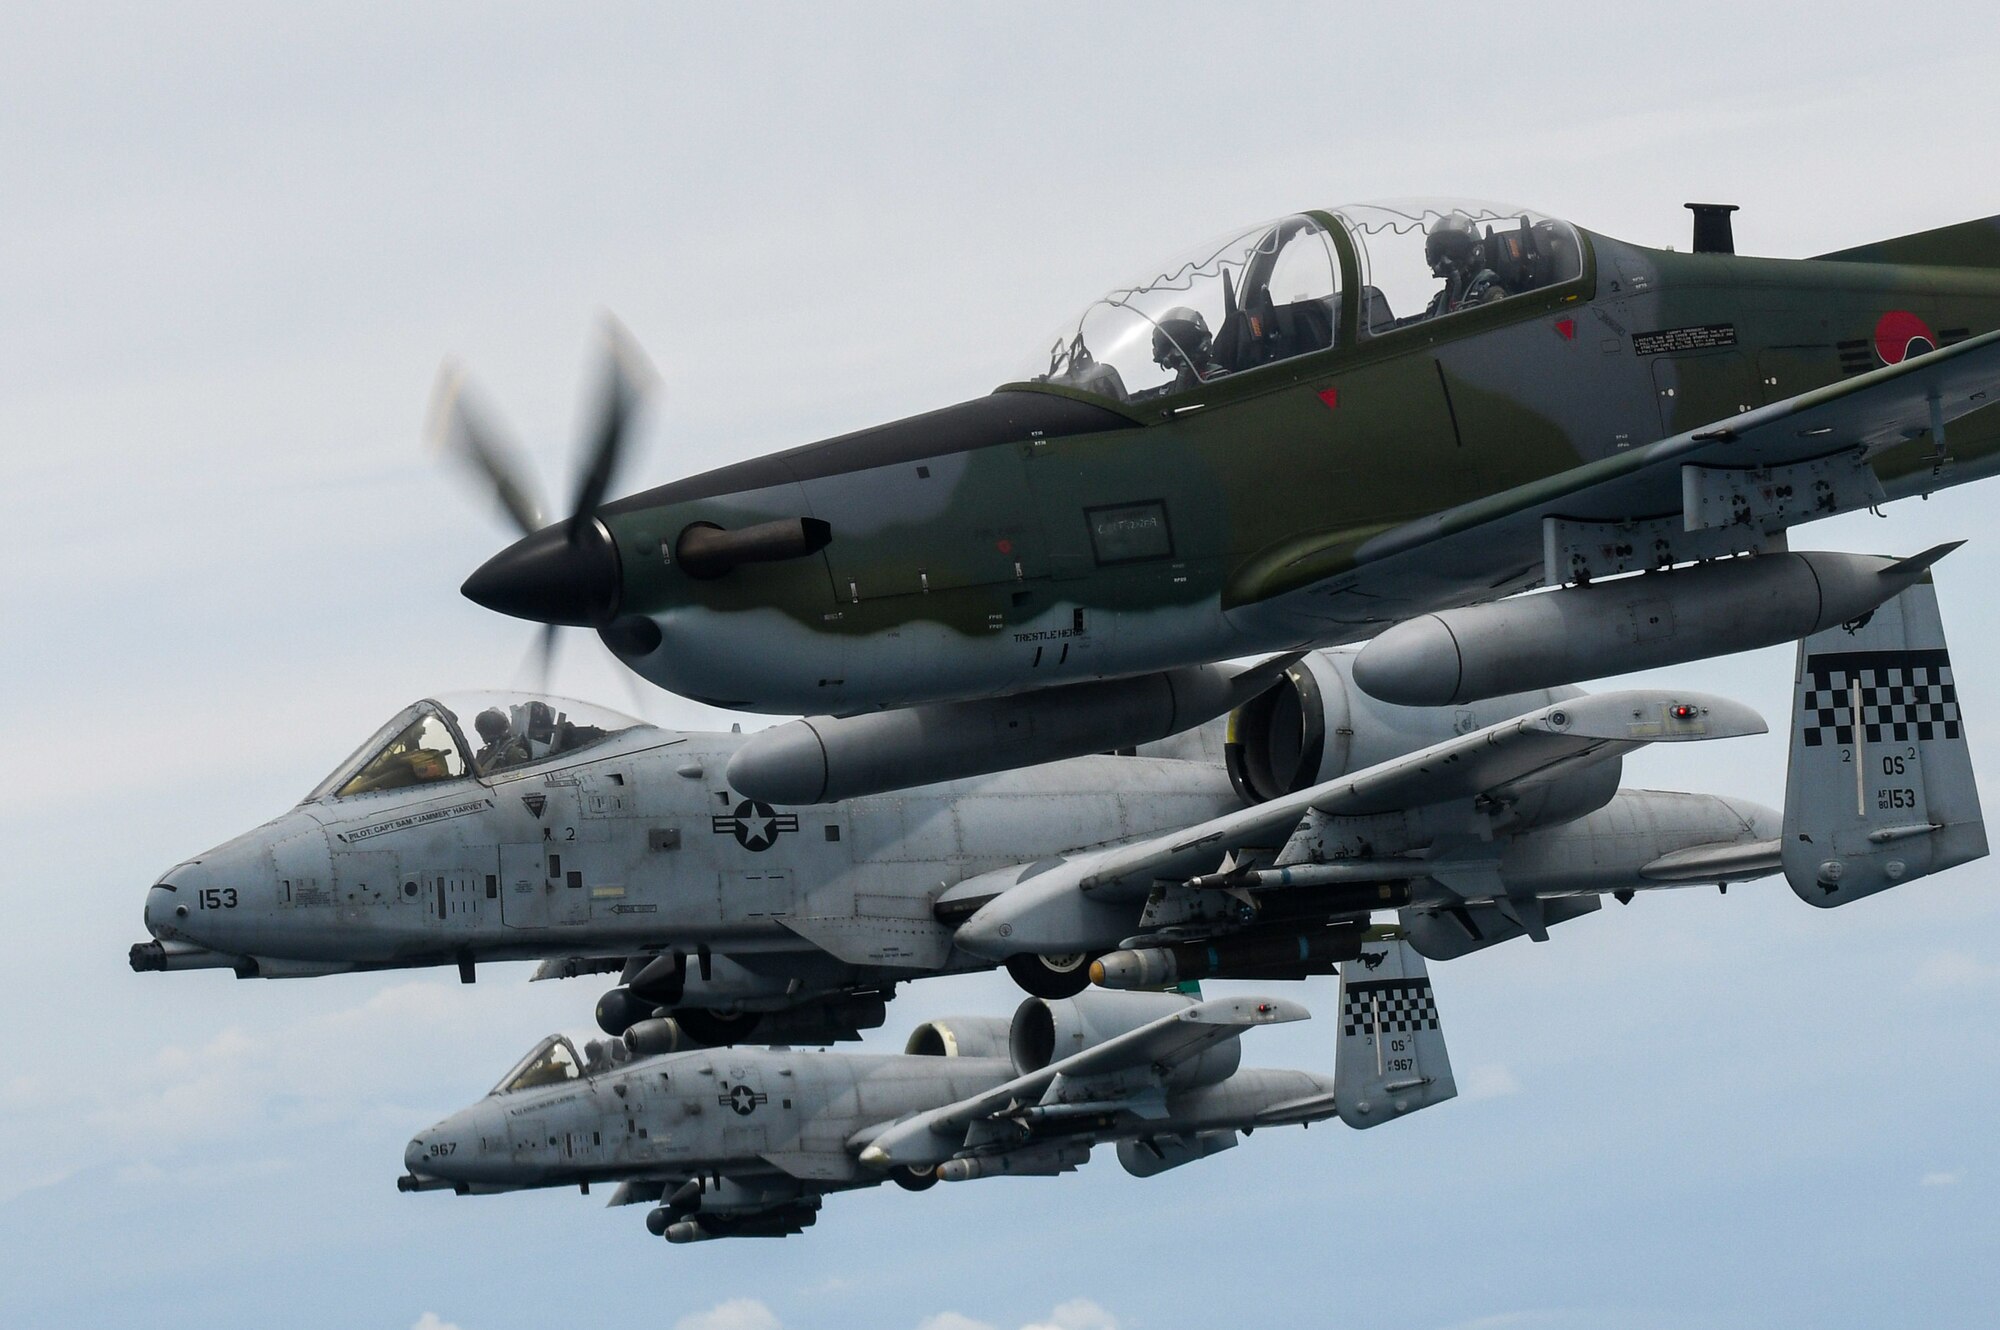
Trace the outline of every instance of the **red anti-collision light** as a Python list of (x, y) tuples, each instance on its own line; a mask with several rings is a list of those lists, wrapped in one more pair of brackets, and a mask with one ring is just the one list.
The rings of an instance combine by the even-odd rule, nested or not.
[(1686, 720), (1694, 718), (1697, 714), (1697, 708), (1687, 704), (1678, 704), (1671, 708), (1671, 715), (1677, 719)]

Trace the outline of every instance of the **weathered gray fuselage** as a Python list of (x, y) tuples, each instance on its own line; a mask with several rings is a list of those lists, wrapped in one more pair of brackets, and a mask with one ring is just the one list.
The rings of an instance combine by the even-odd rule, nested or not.
[[(998, 1057), (886, 1055), (741, 1047), (669, 1053), (599, 1070), (556, 1084), (494, 1093), (417, 1135), (406, 1148), (405, 1165), (417, 1178), (473, 1190), (506, 1190), (611, 1181), (658, 1182), (662, 1187), (698, 1175), (720, 1175), (768, 1203), (781, 1197), (873, 1185), (890, 1176), (858, 1163), (859, 1136), (919, 1112), (946, 1106), (1003, 1084), (1018, 1074), (1010, 1060)], [(1148, 1116), (1099, 1125), (1078, 1123), (1078, 1144), (1142, 1133), (1172, 1135), (1255, 1125), (1268, 1108), (1332, 1094), (1332, 1079), (1300, 1070), (1240, 1069), (1220, 1082), (1165, 1092)]]
[[(520, 958), (621, 957), (667, 946), (718, 951), (707, 981), (754, 1007), (764, 986), (774, 1006), (798, 988), (849, 986), (870, 971), (891, 978), (987, 964), (953, 952), (950, 930), (932, 916), (941, 889), (970, 875), (1201, 821), (1240, 802), (1218, 764), (1105, 755), (794, 812), (750, 803), (728, 788), (722, 770), (742, 735), (674, 732), (640, 725), (571, 755), (482, 778), (470, 776), (411, 788), (315, 800), (169, 871), (149, 894), (145, 919), (156, 940), (240, 960), (239, 969), (270, 976)], [(785, 955), (771, 978), (741, 970), (740, 959)]]

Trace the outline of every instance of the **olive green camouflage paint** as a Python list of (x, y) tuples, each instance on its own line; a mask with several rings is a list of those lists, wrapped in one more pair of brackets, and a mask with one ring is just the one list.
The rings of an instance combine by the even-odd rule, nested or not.
[[(1585, 262), (1577, 280), (1370, 338), (1357, 337), (1358, 283), (1351, 248), (1333, 227), (1346, 267), (1335, 347), (1217, 380), (1191, 393), (1122, 407), (1048, 384), (1009, 384), (1005, 390), (1072, 398), (1131, 419), (1129, 426), (1061, 437), (1025, 438), (796, 481), (775, 458), (726, 470), (756, 475), (757, 485), (682, 483), (613, 504), (604, 517), (623, 554), (623, 613), (653, 614), (684, 605), (715, 613), (773, 611), (827, 639), (851, 639), (927, 622), (968, 638), (1001, 636), (1067, 603), (1114, 615), (1198, 606), (1247, 607), (1349, 570), (1362, 542), (1404, 522), (1559, 477), (1586, 463), (1880, 366), (1869, 341), (1884, 311), (1911, 310), (1949, 343), (2000, 326), (2000, 226), (1990, 219), (1807, 261), (1654, 251), (1583, 231)], [(690, 521), (735, 526), (805, 514), (831, 523), (834, 542), (816, 558), (742, 567), (715, 581), (694, 580), (671, 562), (671, 541)], [(1171, 532), (1171, 558), (1101, 565), (1093, 552), (1088, 509), (1158, 502)], [(1449, 600), (1505, 593), (1537, 581), (1523, 562), (1539, 552), (1499, 551), (1486, 584), (1425, 587), (1382, 607), (1379, 623)], [(1969, 469), (2000, 451), (2000, 415), (1986, 407), (1952, 426), (1950, 456)], [(1634, 335), (1713, 325), (1733, 328), (1732, 345), (1640, 355)], [(1918, 437), (1876, 459), (1885, 484), (1933, 465), (1931, 440)], [(1934, 258), (1978, 267), (1944, 268), (1908, 261)], [(1348, 623), (1327, 640), (1361, 635)]]

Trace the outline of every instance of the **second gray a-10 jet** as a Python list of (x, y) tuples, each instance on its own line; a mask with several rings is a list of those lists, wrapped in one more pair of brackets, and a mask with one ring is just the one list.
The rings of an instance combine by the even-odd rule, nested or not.
[[(1061, 997), (1082, 987), (1094, 955), (1136, 933), (1202, 952), (1198, 977), (1283, 978), (1329, 971), (1365, 939), (1370, 912), (1411, 903), (1394, 878), (1424, 877), (1446, 893), (1474, 867), (1528, 909), (1568, 918), (1601, 893), (1749, 875), (1776, 867), (1776, 813), (1718, 796), (1619, 789), (1618, 753), (1644, 742), (1760, 733), (1763, 723), (1738, 704), (1676, 692), (1590, 698), (1565, 688), (1447, 708), (1402, 708), (1376, 702), (1351, 686), (1351, 653), (1309, 654), (1273, 690), (1236, 715), (1234, 739), (1202, 748), (1203, 733), (1176, 741), (1183, 756), (1103, 755), (806, 809), (777, 809), (739, 797), (723, 774), (743, 736), (667, 731), (573, 703), (499, 697), (419, 702), (395, 717), (293, 811), (167, 872), (149, 893), (145, 918), (154, 940), (133, 948), (136, 969), (221, 968), (272, 977), (390, 968), (541, 958), (549, 974), (620, 973), (597, 1013), (608, 1033), (671, 1010), (694, 1040), (826, 1042), (878, 1024), (896, 982), (1004, 963), (1028, 991)], [(1404, 779), (1395, 787), (1418, 824), (1460, 832), (1475, 822), (1476, 863), (1398, 855), (1389, 866), (1267, 893), (1229, 884), (1165, 892), (1168, 901), (1074, 947), (1054, 946), (1033, 903), (1113, 846), (1154, 843), (1254, 807), (1279, 808), (1332, 773), (1464, 771), (1458, 747), (1481, 744), (1520, 715), (1631, 706), (1650, 719), (1611, 750), (1510, 772), (1507, 782)], [(1014, 899), (1024, 902), (1019, 946), (991, 922)], [(1483, 905), (1487, 943), (1519, 935)], [(1188, 861), (1195, 875), (1223, 868), (1221, 845)], [(1421, 910), (1453, 909), (1457, 898), (1431, 891)], [(1413, 934), (1450, 937), (1406, 916)]]
[(612, 1205), (647, 1204), (649, 1230), (676, 1243), (732, 1236), (787, 1236), (815, 1222), (824, 1195), (895, 1182), (910, 1190), (983, 1177), (1053, 1175), (1083, 1165), (1097, 1144), (1113, 1143), (1126, 1171), (1143, 1178), (1220, 1153), (1256, 1127), (1309, 1123), (1338, 1115), (1353, 1127), (1371, 1127), (1452, 1097), (1456, 1090), (1422, 960), (1404, 943), (1385, 940), (1343, 971), (1336, 1073), (1240, 1067), (1242, 1032), (1308, 1016), (1297, 1003), (1270, 997), (1196, 998), (1179, 994), (1087, 992), (1067, 1000), (1027, 999), (1011, 1019), (954, 1016), (919, 1026), (900, 1055), (743, 1048), (689, 1050), (631, 1059), (622, 1045), (591, 1042), (582, 1054), (563, 1036), (544, 1039), (484, 1099), (418, 1135), (407, 1147), (402, 1190), (481, 1193), (615, 1182)]

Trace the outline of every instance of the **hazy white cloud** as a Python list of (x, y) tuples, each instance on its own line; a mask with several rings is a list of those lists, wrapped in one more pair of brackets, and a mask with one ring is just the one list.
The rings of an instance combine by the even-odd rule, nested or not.
[(1461, 1099), (1480, 1100), (1497, 1098), (1519, 1093), (1522, 1087), (1510, 1068), (1501, 1064), (1487, 1064), (1468, 1068), (1456, 1077)]
[(1063, 1302), (1055, 1307), (1046, 1322), (1038, 1322), (1023, 1328), (1023, 1330), (1119, 1330), (1119, 1320), (1091, 1299), (1079, 1298)]
[(455, 1322), (445, 1321), (434, 1312), (426, 1311), (413, 1324), (411, 1330), (462, 1330)]
[[(1026, 1324), (1020, 1330), (1119, 1330), (1119, 1319), (1091, 1299), (1077, 1298), (1058, 1304), (1045, 1319)], [(999, 1330), (993, 1323), (973, 1319), (953, 1310), (924, 1319), (916, 1330)]]
[(781, 1330), (782, 1322), (766, 1305), (756, 1299), (737, 1298), (725, 1301), (709, 1309), (684, 1316), (675, 1322), (675, 1330)]
[(1961, 1180), (1960, 1174), (1954, 1171), (1932, 1171), (1923, 1175), (1919, 1184), (1925, 1187), (1946, 1187), (1955, 1185)]

